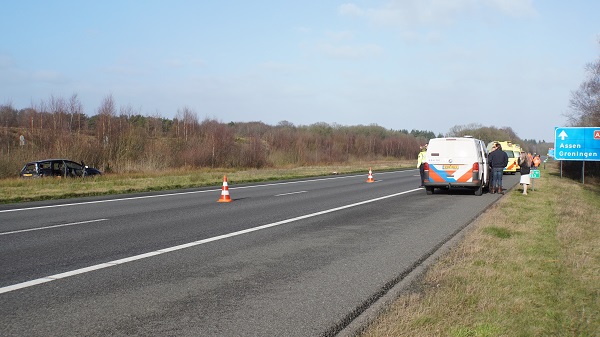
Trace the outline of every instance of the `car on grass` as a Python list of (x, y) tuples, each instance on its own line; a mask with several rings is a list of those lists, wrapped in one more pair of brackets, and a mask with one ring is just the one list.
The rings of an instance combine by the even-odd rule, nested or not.
[(97, 176), (102, 174), (101, 171), (95, 168), (86, 166), (83, 161), (80, 163), (66, 159), (47, 159), (45, 160), (35, 161), (27, 163), (20, 172), (20, 177), (26, 178), (41, 177), (82, 177)]

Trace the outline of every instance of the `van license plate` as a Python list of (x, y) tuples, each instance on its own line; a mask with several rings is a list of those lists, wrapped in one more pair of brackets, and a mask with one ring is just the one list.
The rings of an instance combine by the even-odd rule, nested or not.
[(459, 169), (459, 165), (443, 165), (443, 169), (446, 170), (457, 170)]

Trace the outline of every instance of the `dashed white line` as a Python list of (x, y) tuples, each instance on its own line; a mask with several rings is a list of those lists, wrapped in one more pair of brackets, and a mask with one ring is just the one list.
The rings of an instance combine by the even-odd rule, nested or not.
[(96, 220), (92, 220), (63, 224), (50, 226), (34, 228), (18, 230), (6, 232), (0, 232), (0, 236), (26, 232), (34, 231), (51, 229), (56, 228), (70, 226), (84, 224), (99, 222), (109, 220), (107, 219), (94, 219)]
[[(83, 202), (62, 204), (42, 206), (38, 206), (12, 209), (0, 210), (0, 213), (4, 213), (24, 211), (54, 208), (63, 207), (84, 205), (104, 203), (145, 199), (193, 194), (214, 192), (217, 191), (221, 191), (221, 187), (217, 189), (214, 189), (195, 191), (173, 193), (142, 196), (111, 199), (107, 199)], [(307, 182), (319, 181), (337, 179), (343, 179), (357, 177), (355, 176), (345, 176), (341, 177), (322, 178), (287, 182), (273, 183), (258, 185), (243, 186), (233, 187), (229, 186), (230, 190), (273, 186), (280, 185), (295, 184)]]
[[(156, 198), (191, 194), (206, 193), (210, 192), (221, 191), (220, 186), (219, 188), (206, 190), (173, 193), (153, 195), (112, 199), (108, 199), (92, 201), (73, 203), (62, 204), (54, 205), (40, 206), (20, 208), (0, 210), (0, 213), (4, 213), (34, 210), (63, 207), (85, 205), (101, 203), (136, 200), (143, 199)], [(241, 186), (235, 187), (229, 186), (229, 190), (274, 186), (278, 185), (295, 184), (307, 182), (341, 179), (355, 178), (363, 175), (351, 175), (347, 176), (342, 176), (322, 178), (304, 180), (285, 182), (264, 184), (260, 185)], [(381, 172), (380, 175), (394, 173), (396, 172)]]
[(378, 201), (421, 190), (418, 188), (368, 200), (313, 213), (251, 228), (201, 240), (146, 253), (112, 261), (82, 268), (71, 271), (44, 277), (0, 288), (0, 294), (9, 292), (41, 284), (64, 278), (86, 273), (97, 270), (147, 258), (204, 244), (261, 230), (293, 222), (342, 210)]
[(277, 196), (284, 196), (297, 194), (306, 193), (309, 191), (296, 191), (298, 192), (293, 192), (280, 194), (274, 195)]

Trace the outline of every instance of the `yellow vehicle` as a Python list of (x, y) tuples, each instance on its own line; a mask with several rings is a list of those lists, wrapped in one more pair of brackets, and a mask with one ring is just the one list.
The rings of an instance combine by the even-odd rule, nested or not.
[(508, 164), (506, 168), (502, 171), (507, 174), (514, 174), (520, 170), (520, 165), (519, 167), (518, 161), (521, 149), (520, 144), (514, 144), (510, 141), (493, 141), (487, 144), (488, 153), (492, 148), (493, 143), (498, 143), (501, 145), (502, 149), (508, 156)]

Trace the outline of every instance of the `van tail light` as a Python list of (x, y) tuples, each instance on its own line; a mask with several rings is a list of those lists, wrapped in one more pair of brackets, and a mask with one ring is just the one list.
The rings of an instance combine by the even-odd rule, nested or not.
[(423, 165), (424, 171), (429, 171), (429, 165), (426, 161)]
[(475, 162), (472, 167), (472, 181), (474, 182), (478, 182), (480, 181), (479, 174), (479, 170), (480, 166), (478, 162)]

